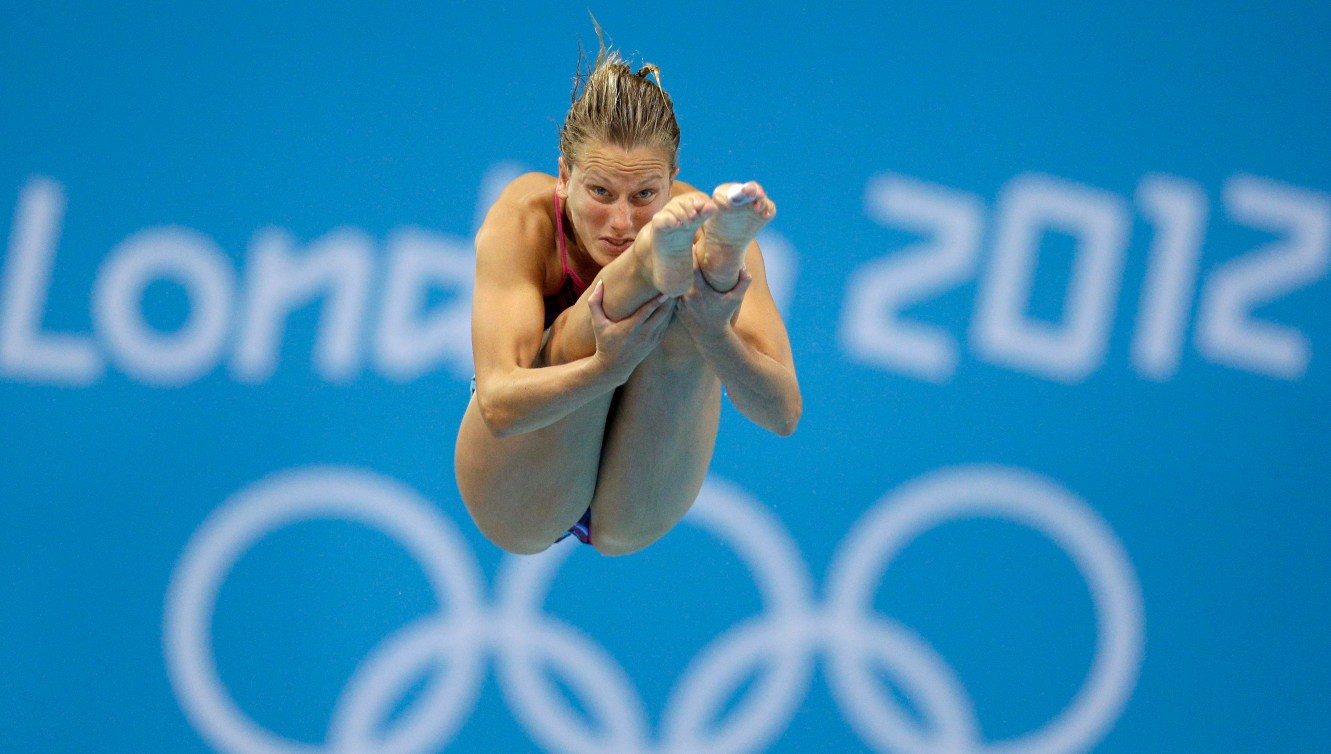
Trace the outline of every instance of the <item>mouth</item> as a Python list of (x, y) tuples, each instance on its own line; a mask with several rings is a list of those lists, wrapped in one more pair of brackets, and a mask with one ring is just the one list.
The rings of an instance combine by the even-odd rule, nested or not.
[(630, 238), (601, 237), (599, 240), (610, 252), (617, 254), (623, 253), (633, 243), (634, 239)]

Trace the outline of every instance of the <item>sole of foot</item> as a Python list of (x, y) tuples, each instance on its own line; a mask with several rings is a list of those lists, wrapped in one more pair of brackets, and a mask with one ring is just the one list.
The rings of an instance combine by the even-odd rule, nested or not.
[(704, 194), (698, 192), (673, 198), (662, 210), (654, 215), (651, 221), (652, 286), (667, 296), (682, 296), (692, 288), (693, 274), (693, 242), (697, 230), (717, 212), (717, 205)]
[(718, 211), (703, 224), (703, 236), (699, 265), (709, 283), (720, 290), (727, 290), (735, 285), (744, 262), (744, 255), (748, 245), (763, 227), (776, 216), (776, 206), (758, 183), (750, 181), (745, 183), (729, 183), (718, 186), (712, 194)]

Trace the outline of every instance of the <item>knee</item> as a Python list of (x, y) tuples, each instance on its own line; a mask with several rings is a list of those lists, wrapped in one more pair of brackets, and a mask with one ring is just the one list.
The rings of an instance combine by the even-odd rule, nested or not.
[(565, 532), (556, 524), (546, 522), (522, 521), (521, 525), (510, 519), (499, 520), (494, 517), (477, 516), (473, 515), (473, 519), (481, 533), (492, 543), (508, 553), (518, 555), (533, 555), (545, 551)]
[(550, 547), (554, 543), (554, 538), (544, 539), (521, 532), (501, 528), (477, 526), (489, 541), (509, 554), (520, 555), (533, 555), (542, 552)]
[(608, 539), (604, 537), (600, 537), (593, 535), (592, 544), (598, 553), (604, 556), (615, 557), (636, 553), (645, 547), (647, 543), (626, 540)]
[[(572, 511), (587, 510), (591, 496), (590, 492), (565, 491), (556, 498), (547, 490), (537, 492), (490, 488), (482, 491), (471, 485), (463, 484), (460, 474), (459, 487), (464, 505), (474, 524), (487, 540), (508, 553), (520, 555), (533, 555), (544, 551), (563, 535), (576, 517)], [(545, 501), (540, 505), (514, 503), (516, 499)]]
[(632, 554), (642, 550), (659, 539), (662, 534), (649, 535), (624, 533), (613, 530), (598, 529), (593, 526), (591, 540), (591, 544), (601, 555), (614, 557)]

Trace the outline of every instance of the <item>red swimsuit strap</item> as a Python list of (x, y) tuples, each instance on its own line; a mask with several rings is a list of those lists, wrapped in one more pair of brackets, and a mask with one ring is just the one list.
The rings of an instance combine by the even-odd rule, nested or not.
[(567, 258), (560, 200), (556, 187), (554, 194), (554, 202), (556, 213), (557, 236), (561, 267), (566, 277), (571, 278), (577, 287), (584, 290), (588, 287), (567, 263)]

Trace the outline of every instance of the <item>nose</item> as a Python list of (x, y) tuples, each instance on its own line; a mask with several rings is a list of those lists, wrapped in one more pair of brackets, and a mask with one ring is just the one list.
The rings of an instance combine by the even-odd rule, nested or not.
[(626, 235), (632, 230), (632, 210), (626, 198), (622, 198), (615, 202), (610, 215), (610, 228), (613, 233)]

